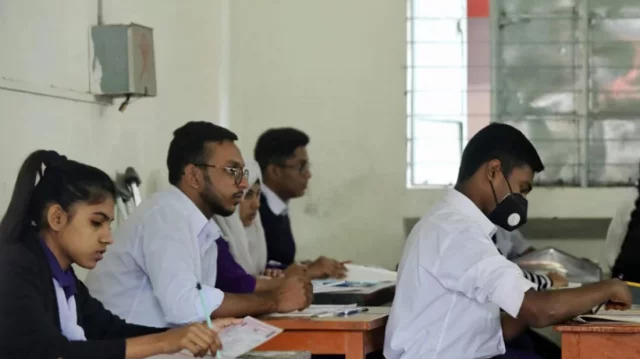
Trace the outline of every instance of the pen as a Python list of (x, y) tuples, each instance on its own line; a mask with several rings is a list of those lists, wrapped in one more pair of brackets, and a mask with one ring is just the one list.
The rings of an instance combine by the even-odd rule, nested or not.
[(335, 315), (335, 313), (331, 312), (325, 312), (327, 313), (322, 313), (314, 315), (313, 318), (321, 318), (330, 317)]
[(640, 283), (633, 282), (627, 281), (625, 281), (626, 284), (631, 287), (635, 287), (640, 288)]
[[(209, 328), (213, 330), (213, 326), (211, 320), (210, 315), (206, 314), (208, 313), (205, 302), (204, 297), (202, 293), (202, 287), (199, 281), (196, 285), (196, 286), (200, 300), (203, 312), (206, 318), (207, 324)], [(220, 349), (216, 352), (216, 359), (220, 359), (222, 358)]]
[(353, 308), (355, 309), (350, 309), (345, 311), (339, 312), (335, 315), (338, 316), (346, 316), (359, 313), (367, 312), (368, 310), (368, 308)]

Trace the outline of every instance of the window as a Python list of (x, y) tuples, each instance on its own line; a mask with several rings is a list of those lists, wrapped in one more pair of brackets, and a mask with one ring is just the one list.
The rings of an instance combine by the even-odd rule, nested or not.
[(407, 158), (407, 183), (409, 187), (428, 185), (446, 185), (454, 183), (456, 179), (462, 150), (466, 142), (467, 124), (467, 39), (466, 0), (408, 0), (407, 39)]
[(407, 43), (407, 186), (451, 185), (456, 179), (461, 152), (469, 137), (491, 120), (510, 124), (522, 130), (536, 146), (547, 169), (535, 179), (539, 184), (557, 186), (607, 186), (632, 184), (637, 178), (640, 158), (640, 3), (636, 0), (492, 0), (492, 19), (466, 19), (466, 0), (408, 0)]
[(631, 184), (637, 178), (640, 155), (640, 3), (636, 0), (495, 0), (498, 8), (494, 15), (493, 32), (497, 37), (492, 56), (495, 60), (493, 108), (493, 120), (508, 123), (519, 128), (534, 142), (547, 168), (537, 179), (541, 184), (567, 186), (603, 186)]

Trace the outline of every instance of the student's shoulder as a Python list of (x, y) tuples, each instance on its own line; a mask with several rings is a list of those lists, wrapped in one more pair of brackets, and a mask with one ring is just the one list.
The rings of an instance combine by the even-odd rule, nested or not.
[(456, 210), (446, 206), (438, 206), (423, 216), (416, 226), (422, 231), (441, 235), (448, 234), (452, 234), (473, 231), (476, 229), (473, 223), (467, 216)]
[(167, 219), (174, 219), (184, 217), (186, 217), (186, 212), (184, 208), (184, 199), (180, 198), (176, 189), (168, 189), (156, 193), (139, 205), (134, 212), (127, 220), (127, 222), (144, 225), (149, 222), (163, 221)]

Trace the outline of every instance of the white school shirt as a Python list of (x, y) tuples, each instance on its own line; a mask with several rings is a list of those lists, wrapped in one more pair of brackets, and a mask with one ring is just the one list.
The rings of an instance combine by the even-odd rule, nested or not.
[(263, 184), (261, 188), (262, 192), (265, 196), (267, 204), (270, 210), (276, 215), (281, 215), (287, 213), (288, 208), (287, 203), (282, 200), (276, 193), (264, 184)]
[(488, 358), (505, 353), (505, 347), (500, 321), (500, 308), (512, 316), (517, 317), (526, 292), (535, 286), (524, 278), (521, 270), (498, 252), (491, 238), (496, 228), (480, 210), (467, 197), (455, 190), (450, 190), (443, 200), (419, 221), (409, 235), (399, 268), (396, 292), (385, 334), (384, 354), (387, 359), (455, 359)]
[(60, 326), (62, 334), (70, 341), (86, 341), (84, 329), (77, 324), (77, 307), (75, 299), (75, 295), (71, 295), (68, 299), (62, 287), (56, 279), (52, 278), (59, 316)]
[[(174, 186), (158, 193), (143, 202), (114, 233), (114, 244), (110, 246), (104, 258), (87, 276), (86, 283), (92, 295), (101, 301), (106, 308), (130, 323), (155, 327), (172, 327), (202, 321), (223, 302), (224, 293), (215, 288), (217, 267), (217, 246), (215, 241), (220, 235), (219, 229), (213, 220), (207, 220), (190, 199)], [(207, 313), (203, 309), (196, 286), (201, 283)]]
[(601, 265), (605, 271), (610, 272), (613, 267), (618, 256), (627, 233), (629, 223), (632, 211), (635, 209), (635, 202), (638, 196), (636, 188), (633, 193), (631, 193), (622, 201), (610, 223), (601, 255)]

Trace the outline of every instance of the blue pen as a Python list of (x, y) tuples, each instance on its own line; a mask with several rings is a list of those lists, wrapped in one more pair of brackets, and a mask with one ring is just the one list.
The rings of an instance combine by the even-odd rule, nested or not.
[(366, 312), (370, 309), (366, 308), (353, 308), (355, 309), (351, 309), (340, 312), (335, 315), (338, 316), (346, 316), (350, 315), (355, 314)]
[[(211, 320), (210, 315), (207, 314), (208, 312), (206, 308), (205, 301), (202, 292), (202, 287), (199, 281), (196, 285), (198, 292), (203, 312), (206, 318), (207, 324), (209, 328), (213, 330), (213, 326)], [(216, 359), (220, 359), (222, 358), (220, 349), (216, 353)]]

